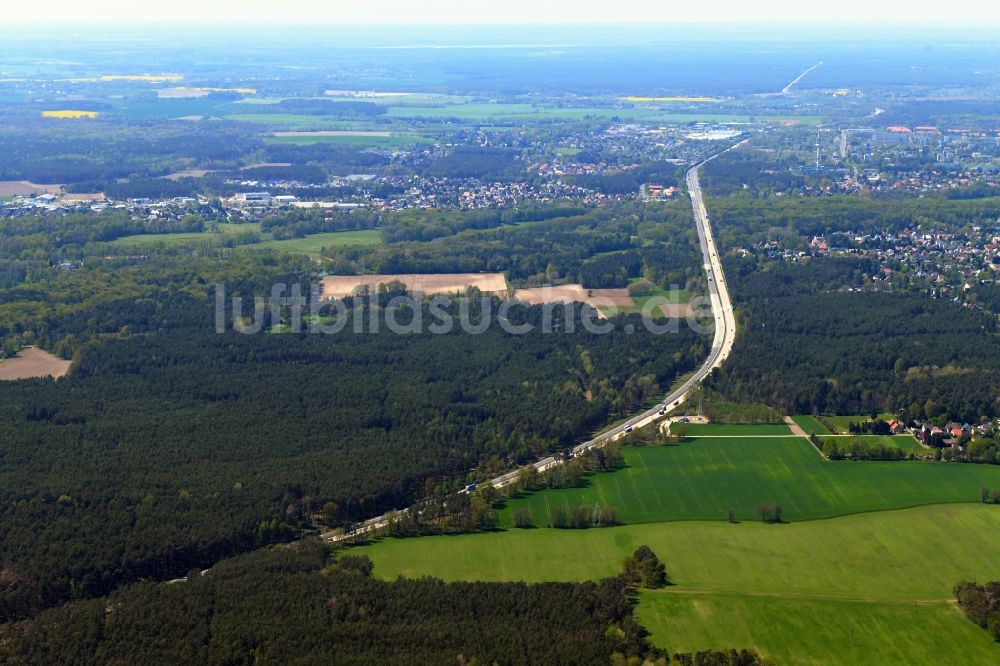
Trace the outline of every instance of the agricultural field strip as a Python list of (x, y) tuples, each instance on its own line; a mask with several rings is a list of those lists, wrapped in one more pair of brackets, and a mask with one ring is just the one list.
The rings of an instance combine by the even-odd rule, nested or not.
[(602, 502), (617, 509), (620, 520), (629, 524), (681, 520), (722, 520), (731, 507), (739, 519), (755, 519), (755, 507), (759, 501), (777, 502), (784, 510), (784, 517), (792, 522), (914, 506), (977, 502), (981, 486), (1000, 487), (1000, 469), (976, 465), (949, 465), (945, 463), (918, 461), (829, 461), (801, 437), (763, 436), (755, 437), (694, 437), (686, 444), (663, 447), (625, 447), (627, 469), (589, 474), (583, 486), (523, 493), (507, 501), (500, 515), (501, 526), (510, 525), (510, 511), (526, 508), (532, 512), (535, 525), (547, 525), (548, 517), (542, 498), (568, 506), (594, 505)]
[(957, 663), (1000, 663), (1000, 646), (983, 631), (971, 623), (949, 602), (916, 600), (877, 602), (760, 596), (752, 594), (714, 594), (704, 595), (675, 593), (675, 589), (641, 593), (637, 611), (640, 622), (650, 631), (652, 643), (671, 651), (691, 652), (706, 649), (724, 649), (736, 644), (752, 647), (775, 663), (837, 666), (847, 663), (931, 665)]
[[(613, 574), (622, 558), (639, 544), (648, 544), (666, 562), (677, 587), (666, 589), (705, 594), (738, 594), (805, 599), (880, 602), (948, 601), (955, 582), (966, 578), (984, 580), (1000, 578), (1000, 561), (993, 556), (1000, 546), (1000, 508), (978, 504), (944, 504), (774, 525), (749, 520), (734, 525), (721, 521), (676, 521), (636, 524), (586, 530), (535, 529), (413, 539), (387, 538), (355, 549), (372, 557), (378, 577), (433, 575), (448, 580), (522, 580), (526, 582), (565, 580), (591, 580)], [(933, 567), (919, 554), (935, 552)], [(502, 574), (495, 567), (506, 562), (507, 571)]]

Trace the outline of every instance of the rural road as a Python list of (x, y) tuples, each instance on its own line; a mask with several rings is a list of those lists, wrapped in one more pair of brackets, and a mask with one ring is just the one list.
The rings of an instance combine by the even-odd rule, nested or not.
[[(689, 394), (711, 372), (722, 365), (731, 353), (736, 334), (735, 318), (725, 277), (701, 190), (698, 172), (706, 163), (747, 143), (746, 139), (692, 167), (686, 174), (686, 181), (691, 200), (699, 237), (707, 279), (709, 295), (715, 322), (713, 343), (709, 355), (697, 371), (653, 408), (637, 415), (627, 422), (614, 427), (572, 448), (572, 456), (577, 457), (589, 450), (622, 438), (626, 433), (626, 428), (637, 428), (649, 425), (661, 417), (660, 411), (662, 406), (671, 411), (685, 402)], [(322, 537), (329, 542), (335, 543), (385, 528), (388, 524), (388, 517), (384, 515), (363, 522), (350, 532), (341, 534), (327, 533)], [(520, 472), (517, 468), (486, 482), (498, 489), (515, 482)], [(540, 472), (562, 463), (560, 459), (549, 456), (530, 465)], [(397, 513), (406, 514), (405, 509)]]

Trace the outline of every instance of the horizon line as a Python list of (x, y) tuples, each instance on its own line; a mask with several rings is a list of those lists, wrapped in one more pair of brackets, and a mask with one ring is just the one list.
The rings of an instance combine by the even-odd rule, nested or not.
[(887, 19), (880, 17), (847, 21), (821, 19), (789, 18), (775, 21), (766, 19), (712, 20), (692, 18), (659, 19), (644, 21), (605, 19), (597, 20), (580, 19), (567, 22), (533, 21), (496, 22), (492, 21), (414, 21), (397, 23), (369, 20), (300, 20), (243, 18), (234, 20), (212, 20), (200, 21), (149, 19), (140, 20), (88, 18), (84, 19), (36, 19), (8, 18), (6, 24), (42, 28), (85, 26), (124, 27), (208, 27), (217, 28), (255, 26), (274, 26), (319, 29), (343, 26), (364, 27), (382, 30), (397, 28), (457, 28), (468, 27), (501, 29), (530, 27), (570, 29), (577, 27), (610, 27), (651, 28), (676, 25), (739, 28), (814, 27), (818, 28), (869, 27), (887, 30), (920, 26), (935, 28), (968, 28), (978, 30), (988, 30), (1000, 25), (1000, 16), (977, 19), (950, 19), (944, 18), (894, 19), (887, 25)]

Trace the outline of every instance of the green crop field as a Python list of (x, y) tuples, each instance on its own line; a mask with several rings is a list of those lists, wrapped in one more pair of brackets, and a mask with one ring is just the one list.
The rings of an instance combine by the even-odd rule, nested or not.
[(943, 664), (1000, 664), (1000, 646), (984, 631), (965, 618), (957, 608), (945, 601), (884, 603), (861, 601), (823, 600), (725, 594), (690, 595), (656, 591), (641, 593), (637, 616), (650, 633), (651, 642), (670, 651), (693, 652), (709, 649), (727, 649), (733, 646), (752, 648), (776, 663), (817, 666), (839, 666), (845, 664), (898, 664), (936, 666)]
[(266, 240), (246, 247), (253, 250), (264, 249), (318, 255), (324, 247), (345, 246), (373, 246), (381, 243), (381, 238), (378, 230), (359, 230), (355, 231), (320, 233), (301, 238), (282, 240)]
[(378, 577), (388, 579), (429, 575), (448, 580), (524, 581), (529, 582), (594, 580), (616, 574), (622, 557), (646, 543), (661, 557), (679, 590), (707, 592), (751, 592), (787, 596), (881, 601), (948, 600), (954, 583), (964, 579), (993, 580), (1000, 578), (1000, 506), (972, 504), (929, 506), (778, 525), (751, 521), (736, 523), (693, 521), (664, 522), (582, 530), (516, 529), (480, 534), (387, 539), (349, 551), (371, 557)]
[(737, 424), (711, 423), (703, 424), (691, 423), (686, 425), (690, 437), (718, 437), (722, 436), (745, 437), (792, 436), (791, 430), (786, 424), (749, 424), (745, 425)]
[(807, 433), (813, 433), (817, 435), (826, 435), (833, 434), (825, 424), (815, 417), (807, 415), (798, 415), (792, 417), (793, 421)]
[(215, 231), (167, 234), (142, 234), (122, 237), (112, 241), (112, 244), (134, 247), (156, 247), (162, 245), (196, 245), (202, 243), (214, 243), (223, 242), (227, 238), (234, 239), (241, 235), (248, 235), (261, 232), (259, 223), (244, 223), (240, 224), (226, 223), (217, 223)]
[(1000, 663), (1000, 646), (949, 603), (952, 586), (960, 580), (996, 580), (1000, 575), (1000, 506), (970, 504), (929, 506), (780, 525), (746, 522), (735, 524), (696, 521), (642, 524), (584, 530), (531, 529), (467, 535), (384, 540), (348, 551), (371, 557), (378, 578), (433, 576), (446, 580), (524, 581), (529, 582), (594, 580), (615, 574), (623, 557), (642, 544), (649, 545), (665, 563), (675, 587), (640, 593), (638, 615), (656, 645), (675, 651), (751, 646), (781, 664), (893, 663), (902, 664)]
[[(855, 439), (862, 440), (867, 442), (893, 446), (901, 449), (916, 456), (922, 456), (933, 455), (933, 450), (926, 448), (919, 443), (916, 438), (911, 435), (880, 436), (874, 435), (836, 435), (828, 438), (841, 443), (845, 443)], [(822, 435), (818, 435), (821, 440), (827, 439)]]
[[(115, 240), (112, 244), (138, 248), (153, 248), (161, 246), (197, 246), (202, 244), (215, 246), (231, 241), (243, 249), (252, 251), (265, 250), (280, 250), (295, 253), (318, 255), (322, 248), (336, 246), (369, 246), (381, 244), (381, 238), (378, 230), (367, 230), (321, 233), (299, 238), (283, 240), (271, 240), (268, 234), (261, 234), (259, 223), (235, 224), (219, 223), (216, 231), (169, 234), (148, 234), (123, 237)], [(254, 243), (249, 242), (255, 233), (261, 239)]]
[[(756, 519), (756, 506), (760, 501), (775, 502), (782, 506), (784, 519), (792, 521), (945, 502), (979, 502), (981, 487), (1000, 488), (1000, 466), (913, 461), (872, 462), (866, 461), (828, 461), (802, 437), (740, 437), (696, 438), (680, 445), (623, 449), (627, 466), (617, 471), (591, 474), (585, 487), (537, 491), (508, 501), (500, 514), (501, 525), (512, 525), (511, 512), (525, 507), (531, 511), (536, 525), (548, 525), (550, 508), (559, 504), (569, 507), (598, 504), (617, 508), (620, 522), (630, 523), (686, 519), (723, 520), (731, 507), (739, 519)], [(733, 428), (763, 430), (779, 426), (718, 426), (699, 426), (710, 433)]]
[[(662, 299), (671, 304), (687, 304), (690, 300), (690, 294), (685, 290), (677, 289), (672, 291), (665, 289), (657, 289), (648, 295), (640, 296), (632, 296), (633, 306), (624, 306), (604, 307), (600, 308), (605, 314), (614, 313), (621, 313), (642, 312), (651, 299)], [(656, 312), (652, 313), (655, 316), (659, 316), (659, 308), (656, 308)]]

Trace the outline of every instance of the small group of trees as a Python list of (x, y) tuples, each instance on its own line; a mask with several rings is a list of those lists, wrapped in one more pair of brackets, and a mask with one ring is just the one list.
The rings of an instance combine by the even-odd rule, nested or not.
[(901, 448), (893, 445), (861, 439), (836, 440), (829, 438), (822, 442), (821, 450), (824, 456), (831, 460), (851, 459), (856, 460), (903, 460), (908, 454)]
[(960, 447), (945, 446), (942, 435), (936, 434), (927, 438), (927, 444), (933, 448), (933, 456), (935, 460), (941, 461), (983, 464), (1000, 464), (1000, 442), (996, 439), (977, 439), (969, 441), (968, 436), (964, 436), (958, 440)]
[(584, 529), (590, 527), (615, 525), (618, 521), (617, 509), (607, 506), (596, 505), (592, 506), (579, 506), (571, 509), (564, 506), (557, 506), (552, 508), (549, 513), (549, 520), (551, 527), (566, 529)]
[(509, 487), (512, 493), (537, 490), (545, 488), (560, 488), (579, 487), (583, 482), (584, 476), (589, 472), (617, 469), (622, 466), (624, 459), (620, 447), (617, 443), (611, 443), (602, 447), (590, 449), (580, 456), (551, 467), (544, 472), (539, 472), (534, 466), (526, 466), (519, 471), (517, 481)]
[(1000, 582), (995, 581), (980, 585), (970, 582), (961, 582), (955, 586), (954, 592), (959, 605), (970, 620), (989, 631), (996, 640), (1000, 641)]
[(514, 512), (512, 517), (513, 525), (518, 528), (525, 529), (534, 527), (534, 519), (531, 510), (526, 508), (522, 508)]
[(621, 567), (622, 574), (628, 583), (648, 589), (654, 589), (662, 587), (668, 583), (668, 577), (664, 565), (648, 546), (642, 545), (623, 560)]
[(706, 415), (712, 422), (732, 424), (778, 424), (783, 422), (783, 414), (777, 410), (764, 404), (727, 402), (718, 399), (718, 395), (713, 392), (708, 392), (708, 401), (706, 405)]
[(760, 517), (762, 522), (779, 523), (783, 522), (782, 518), (783, 512), (782, 508), (779, 504), (762, 501), (756, 506), (756, 512)]
[(892, 434), (890, 426), (888, 422), (882, 419), (875, 418), (858, 423), (854, 422), (849, 423), (848, 429), (850, 434), (861, 434), (884, 435), (888, 435)]
[(626, 435), (622, 441), (628, 445), (639, 447), (652, 446), (659, 446), (678, 443), (684, 441), (689, 435), (689, 424), (680, 422), (668, 422), (666, 427), (662, 429), (657, 426), (648, 426), (635, 429)]
[(453, 494), (444, 498), (431, 498), (417, 504), (406, 511), (391, 511), (387, 513), (385, 532), (396, 536), (487, 531), (495, 529), (498, 523), (497, 515), (493, 505), (499, 496), (493, 486), (484, 486), (479, 492), (470, 494)]
[(987, 487), (981, 487), (981, 502), (984, 503), (1000, 504), (1000, 489), (991, 489)]

